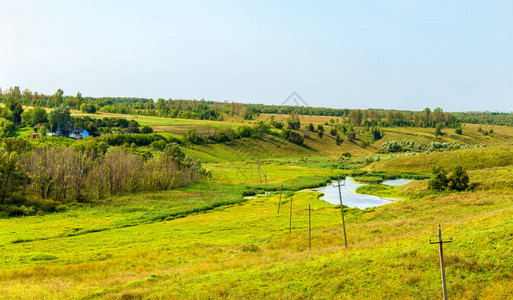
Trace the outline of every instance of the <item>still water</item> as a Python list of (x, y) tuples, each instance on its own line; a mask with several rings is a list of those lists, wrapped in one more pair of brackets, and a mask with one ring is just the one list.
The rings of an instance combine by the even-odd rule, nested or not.
[[(345, 206), (364, 209), (390, 203), (392, 202), (376, 196), (363, 194), (359, 194), (355, 192), (356, 188), (364, 184), (355, 182), (350, 176), (346, 178), (345, 185), (341, 187), (342, 201)], [(333, 186), (336, 182), (323, 188), (317, 190), (325, 195), (320, 198), (323, 200), (333, 204), (340, 204), (339, 197), (338, 188)], [(383, 182), (383, 184), (393, 186), (399, 186), (411, 182), (411, 180), (401, 179), (397, 179), (395, 180), (387, 180)]]

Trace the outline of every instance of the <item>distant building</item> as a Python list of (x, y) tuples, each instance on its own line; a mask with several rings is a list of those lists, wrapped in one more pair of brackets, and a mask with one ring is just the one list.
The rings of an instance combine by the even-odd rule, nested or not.
[(29, 133), (29, 138), (38, 138), (39, 136), (39, 134), (37, 133), (31, 133), (30, 135)]
[(89, 136), (89, 134), (87, 130), (81, 127), (74, 127), (70, 132), (69, 137), (72, 138), (77, 139), (81, 139)]

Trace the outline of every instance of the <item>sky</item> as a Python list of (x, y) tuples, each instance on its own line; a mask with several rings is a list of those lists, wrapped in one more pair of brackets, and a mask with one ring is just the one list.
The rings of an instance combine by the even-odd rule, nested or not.
[(340, 108), (378, 108), (416, 110), (439, 107), (447, 111), (513, 111), (513, 0), (375, 1), (199, 1), (195, 0), (179, 1), (74, 1), (14, 1), (0, 0), (0, 87), (4, 90), (12, 86), (53, 95), (59, 87), (67, 95), (101, 96), (188, 99), (199, 99), (280, 105), (295, 91), (307, 105)]

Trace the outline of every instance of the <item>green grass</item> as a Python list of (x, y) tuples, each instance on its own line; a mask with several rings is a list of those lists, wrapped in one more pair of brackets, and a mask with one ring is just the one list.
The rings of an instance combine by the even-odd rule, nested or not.
[(365, 169), (377, 171), (399, 172), (403, 171), (425, 173), (430, 173), (432, 167), (437, 165), (446, 168), (448, 171), (453, 169), (455, 166), (460, 165), (469, 170), (506, 166), (513, 164), (513, 146), (500, 146), (494, 147), (472, 149), (458, 150), (445, 153), (438, 153), (422, 154), (389, 159), (377, 162), (370, 165)]
[(34, 127), (28, 126), (26, 127), (20, 127), (20, 128), (16, 130), (15, 137), (27, 138), (28, 140), (30, 134), (35, 132), (33, 128)]
[[(480, 190), (473, 192), (439, 194), (422, 198), (408, 199), (382, 207), (363, 211), (351, 209), (346, 210), (346, 221), (350, 248), (344, 249), (339, 208), (318, 199), (320, 194), (315, 192), (298, 192), (282, 197), (282, 214), (277, 214), (278, 194), (167, 221), (143, 223), (80, 235), (62, 236), (25, 243), (3, 243), (0, 251), (2, 294), (14, 297), (86, 298), (157, 297), (200, 298), (214, 297), (245, 298), (293, 297), (306, 298), (414, 298), (419, 296), (432, 299), (440, 297), (437, 245), (430, 245), (427, 239), (436, 237), (437, 222), (456, 222), (443, 226), (445, 237), (454, 236), (453, 243), (444, 245), (446, 260), (446, 272), (450, 298), (503, 298), (512, 293), (511, 278), (513, 267), (509, 254), (513, 244), (510, 225), (511, 211), (505, 210), (489, 215), (485, 213), (513, 205), (513, 197), (494, 188), (494, 178), (502, 178), (513, 184), (513, 168), (502, 168), (497, 176), (488, 177), (496, 171), (473, 171), (470, 177), (480, 182)], [(141, 208), (136, 202), (123, 199), (118, 207), (112, 202), (112, 210), (76, 209), (60, 214), (1, 220), (2, 241), (13, 240), (13, 231), (24, 230), (41, 234), (45, 231), (58, 232), (69, 226), (71, 230), (87, 222), (103, 224), (109, 217), (115, 220), (119, 210), (129, 211)], [(312, 250), (308, 250), (308, 205), (312, 206)], [(415, 182), (399, 190), (406, 192), (410, 189), (425, 189), (425, 182)], [(293, 199), (292, 235), (288, 234), (290, 195)], [(382, 188), (368, 188), (380, 193), (385, 192)], [(481, 214), (485, 217), (468, 219)], [(165, 206), (165, 201), (154, 206)]]
[[(356, 191), (396, 199), (393, 204), (365, 210), (344, 209), (349, 248), (345, 250), (339, 207), (320, 200), (320, 193), (303, 189), (320, 186), (346, 174), (337, 158), (341, 152), (359, 147), (354, 144), (327, 151), (321, 148), (331, 146), (332, 140), (313, 137), (309, 149), (278, 140), (259, 140), (244, 139), (228, 144), (194, 146), (186, 152), (201, 159), (213, 175), (212, 179), (170, 191), (143, 193), (112, 197), (100, 202), (70, 205), (66, 211), (39, 216), (0, 219), (0, 298), (70, 298), (74, 299), (165, 298), (245, 298), (410, 299), (414, 298), (435, 299), (441, 297), (438, 249), (428, 241), (436, 236), (438, 224), (442, 224), (444, 237), (454, 237), (453, 242), (444, 246), (449, 297), (456, 299), (509, 299), (513, 293), (513, 261), (511, 257), (513, 246), (513, 153), (510, 147), (493, 147), (387, 159), (357, 171), (353, 158), (347, 172), (353, 176), (384, 179), (416, 177), (423, 178), (436, 163), (449, 169), (458, 164), (469, 169), (470, 181), (477, 186), (473, 192), (432, 192), (427, 189), (427, 180), (415, 181), (404, 186), (364, 185)], [(312, 250), (308, 249), (308, 205), (312, 208)], [(265, 189), (264, 172), (270, 196), (243, 199), (243, 195), (262, 193)], [(464, 139), (480, 140), (472, 128), (464, 129)], [(497, 128), (497, 141), (508, 135), (507, 129)], [(289, 210), (292, 202), (292, 233), (289, 235)], [(283, 184), (284, 190), (278, 215), (279, 190)], [(404, 134), (403, 130), (387, 132), (388, 137)], [(419, 130), (419, 135), (429, 138), (429, 129)], [(257, 160), (259, 158), (262, 173), (258, 177)], [(372, 152), (375, 148), (359, 152)]]

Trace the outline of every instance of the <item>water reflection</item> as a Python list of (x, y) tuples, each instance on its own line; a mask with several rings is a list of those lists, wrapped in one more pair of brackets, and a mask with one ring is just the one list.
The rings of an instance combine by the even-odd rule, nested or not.
[[(362, 184), (356, 182), (350, 177), (346, 178), (345, 185), (341, 187), (342, 201), (345, 206), (365, 209), (390, 203), (392, 202), (376, 196), (363, 194), (359, 194), (355, 192), (356, 188), (362, 185)], [(325, 195), (321, 199), (333, 204), (340, 204), (339, 197), (338, 188), (331, 185), (324, 187), (317, 190)], [(394, 186), (399, 186), (411, 182), (411, 180), (401, 179), (397, 179), (395, 180), (388, 180), (383, 182), (383, 184)]]

